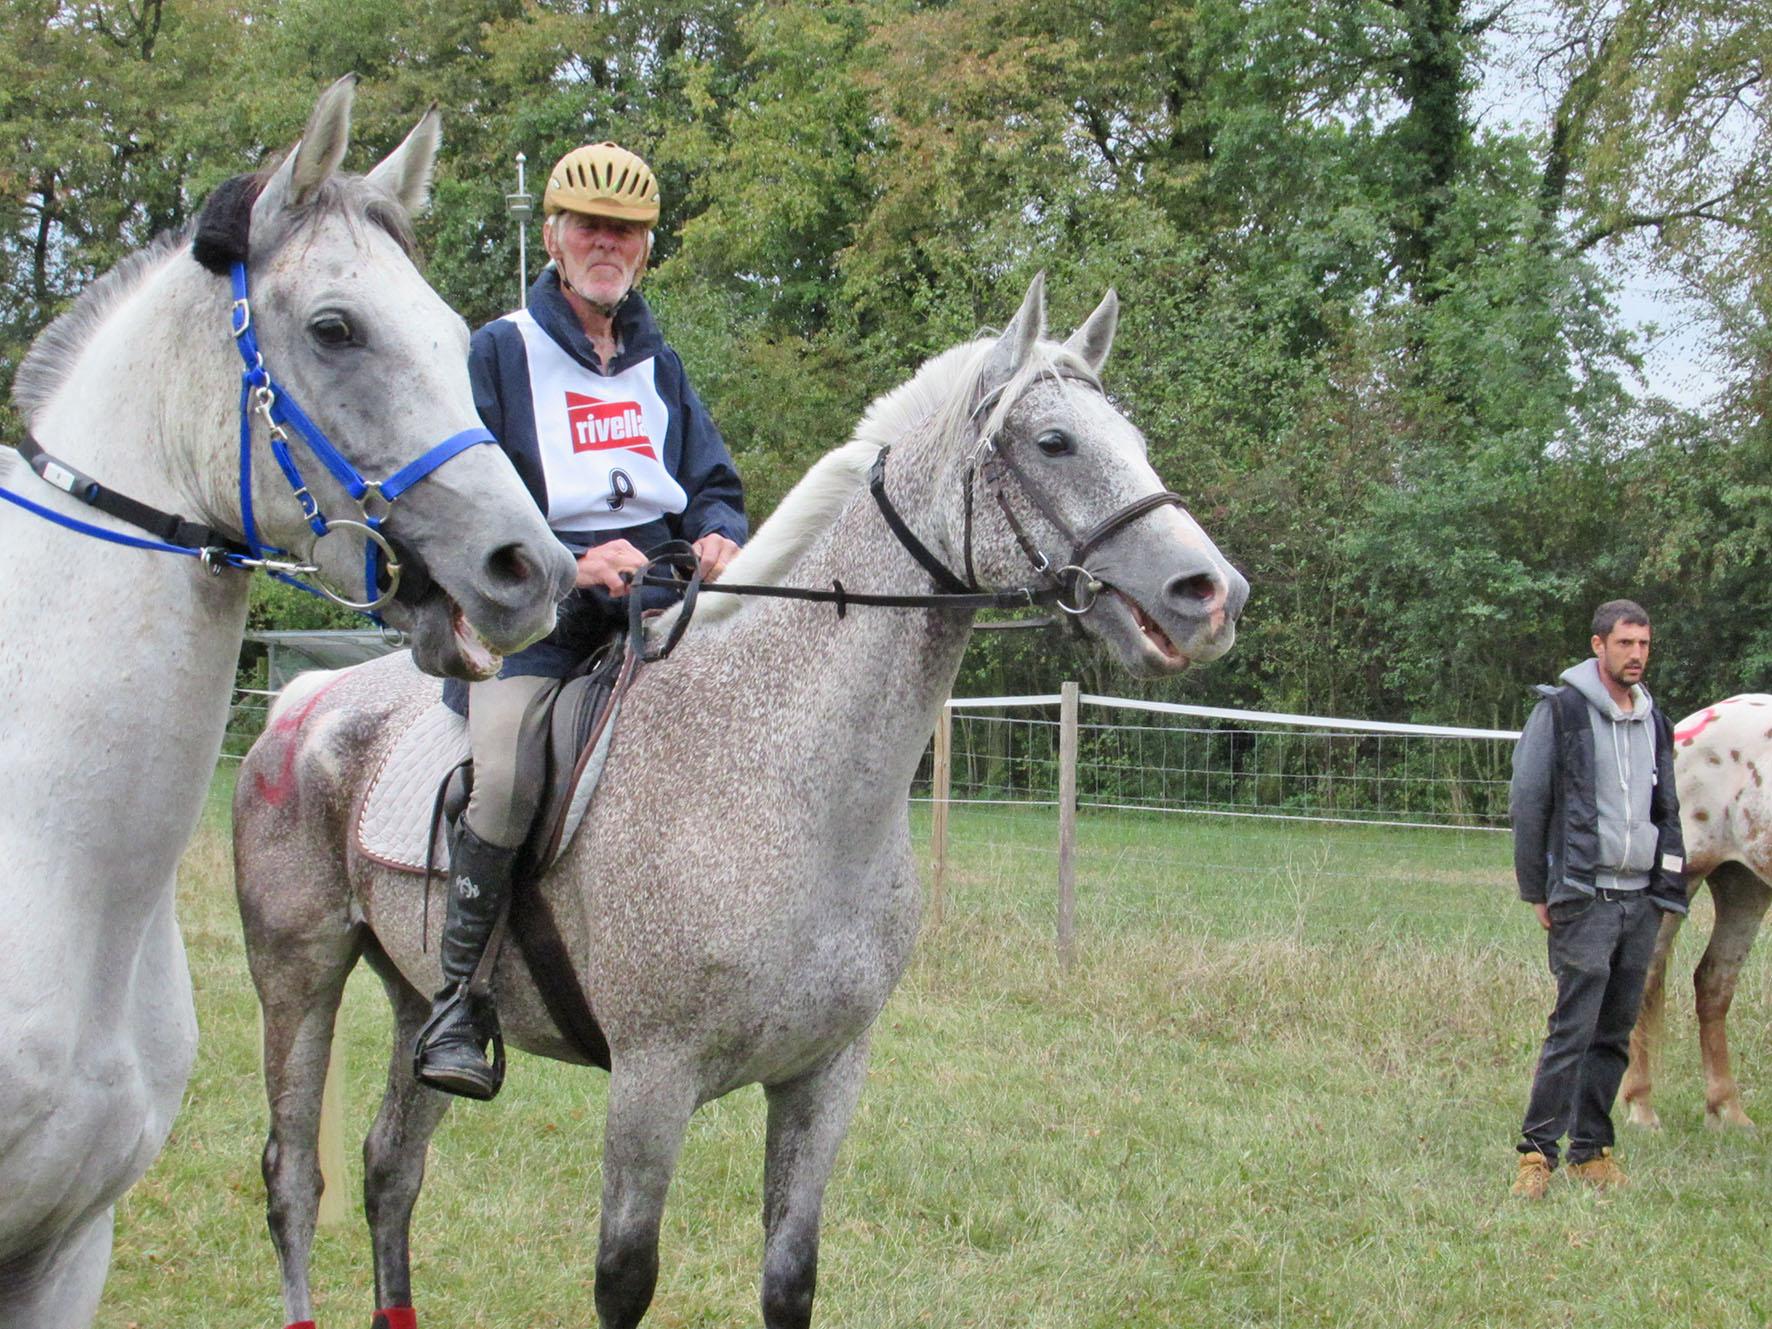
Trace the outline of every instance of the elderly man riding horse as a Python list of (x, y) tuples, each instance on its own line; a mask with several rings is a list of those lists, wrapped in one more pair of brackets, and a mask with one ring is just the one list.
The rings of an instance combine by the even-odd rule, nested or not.
[[(557, 629), (542, 641), (506, 659), (498, 677), (469, 685), (452, 683), (444, 699), (467, 712), (475, 771), (470, 801), (453, 834), (446, 923), (440, 951), (445, 982), (415, 1049), (415, 1073), (432, 1087), (473, 1098), (492, 1098), (498, 1082), (484, 1050), (496, 1026), (490, 998), (468, 990), (509, 896), (513, 863), (534, 817), (543, 772), (519, 738), (532, 703), (555, 680), (570, 675), (625, 622), (626, 579), (645, 566), (645, 551), (673, 538), (693, 543), (704, 579), (717, 577), (748, 533), (740, 482), (729, 452), (635, 285), (651, 253), (661, 199), (655, 175), (638, 155), (609, 142), (578, 147), (553, 166), (543, 200), (543, 241), (551, 261), (530, 288), (526, 306), (483, 327), (471, 339), (470, 370), (478, 412), (514, 464), (555, 534), (577, 557), (576, 589), (561, 607)], [(640, 593), (662, 605), (672, 593), (651, 588)]]

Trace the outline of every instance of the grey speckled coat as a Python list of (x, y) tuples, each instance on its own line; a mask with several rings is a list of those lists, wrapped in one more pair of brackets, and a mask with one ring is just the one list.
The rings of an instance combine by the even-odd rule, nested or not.
[[(907, 792), (972, 629), (969, 611), (856, 609), (839, 621), (828, 606), (767, 599), (696, 623), (672, 659), (644, 670), (629, 698), (587, 822), (543, 884), (612, 1047), (595, 1304), (604, 1329), (638, 1324), (656, 1283), (659, 1218), (688, 1118), (699, 1104), (754, 1081), (768, 1093), (763, 1314), (770, 1329), (810, 1323), (822, 1194), (863, 1080), (869, 1030), (908, 962), (922, 906), (907, 824)], [(289, 1319), (310, 1317), (306, 1265), (313, 1231), (316, 1123), (333, 1012), (350, 966), (364, 953), (387, 981), (402, 1047), (411, 1039), (438, 979), (435, 938), (422, 950), (417, 883), (361, 862), (347, 842), (356, 799), (402, 717), (429, 703), (436, 690), (395, 657), (305, 685), (284, 700), (242, 770), (236, 807), (239, 888), (253, 973), (264, 1004), (272, 1128), (264, 1159)], [(1012, 451), (1069, 531), (1056, 530), (1010, 479), (1003, 498), (1059, 564), (1078, 533), (1160, 486), (1138, 432), (1091, 386), (1110, 345), (1118, 308), (1111, 295), (1064, 347), (1037, 340), (1045, 317), (1039, 281), (1004, 334), (948, 351), (871, 411), (854, 441), (816, 466), (726, 575), (873, 591), (921, 590), (929, 578), (892, 538), (860, 482), (880, 443), (893, 443), (887, 487), (918, 533), (954, 567), (963, 564), (963, 476), (982, 439)], [(1248, 587), (1183, 509), (1163, 506), (1128, 525), (1090, 559), (1105, 587), (1082, 624), (1134, 672), (1166, 673), (1228, 650)], [(408, 1304), (407, 1226), (428, 1139), (448, 1100), (415, 1085), (397, 1051), (384, 1104), (365, 1148), (379, 1304)], [(495, 975), (507, 1038), (518, 1047), (571, 1059), (511, 947)], [(1027, 583), (1032, 573), (984, 480), (978, 481), (973, 557), (983, 584)]]

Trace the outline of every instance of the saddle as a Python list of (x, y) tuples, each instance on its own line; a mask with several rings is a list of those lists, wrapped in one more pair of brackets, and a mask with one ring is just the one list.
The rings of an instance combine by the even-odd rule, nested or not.
[[(356, 846), (368, 859), (396, 871), (420, 875), (449, 869), (446, 823), (454, 820), (465, 806), (473, 780), (466, 720), (438, 700), (412, 716), (384, 756), (357, 811)], [(622, 657), (614, 656), (592, 673), (563, 681), (541, 694), (535, 705), (546, 714), (522, 730), (528, 740), (544, 745), (545, 790), (517, 861), (516, 881), (531, 881), (556, 860), (587, 811), (599, 780), (619, 710), (618, 683), (625, 683)]]
[[(614, 653), (590, 673), (564, 681), (542, 693), (521, 733), (544, 748), (546, 781), (534, 821), (514, 866), (508, 927), (556, 1027), (589, 1063), (607, 1069), (610, 1063), (608, 1044), (573, 970), (570, 957), (551, 910), (537, 887), (542, 872), (556, 860), (587, 812), (603, 769), (623, 696), (636, 668), (633, 656)], [(438, 700), (412, 717), (384, 757), (357, 811), (356, 847), (366, 857), (388, 868), (426, 877), (427, 905), (430, 874), (449, 871), (446, 825), (465, 810), (472, 780), (466, 720)]]
[[(682, 601), (678, 616), (656, 643), (648, 640), (640, 596), (629, 595), (627, 638), (593, 659), (588, 671), (540, 693), (520, 727), (521, 741), (544, 743), (544, 792), (514, 866), (508, 925), (554, 1024), (587, 1062), (607, 1070), (611, 1066), (608, 1044), (576, 976), (552, 911), (537, 885), (542, 872), (558, 858), (588, 809), (603, 769), (623, 698), (641, 665), (667, 657), (689, 624), (701, 584), (698, 556), (687, 542), (670, 541), (651, 552), (649, 565), (662, 564), (677, 570)], [(389, 747), (357, 811), (355, 842), (364, 857), (395, 870), (424, 876), (427, 908), (431, 875), (449, 869), (445, 825), (465, 809), (471, 787), (471, 754), (466, 721), (439, 701), (419, 711)]]

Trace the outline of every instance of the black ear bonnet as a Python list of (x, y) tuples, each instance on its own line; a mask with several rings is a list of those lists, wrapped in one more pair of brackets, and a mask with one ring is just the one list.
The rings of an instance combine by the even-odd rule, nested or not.
[(265, 178), (257, 173), (230, 178), (215, 189), (206, 201), (200, 213), (191, 247), (193, 257), (207, 269), (221, 276), (227, 276), (233, 264), (248, 261), (251, 212), (264, 187)]

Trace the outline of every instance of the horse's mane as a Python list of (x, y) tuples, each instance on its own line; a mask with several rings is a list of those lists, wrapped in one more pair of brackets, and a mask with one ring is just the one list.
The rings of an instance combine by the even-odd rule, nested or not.
[(178, 229), (161, 233), (147, 247), (125, 257), (114, 268), (88, 285), (70, 308), (55, 319), (36, 337), (16, 372), (13, 384), (14, 404), (28, 425), (63, 384), (83, 349), (114, 310), (142, 285), (149, 274), (188, 245), (196, 226), (195, 220)]
[[(832, 523), (861, 488), (879, 450), (919, 430), (932, 430), (938, 438), (955, 439), (972, 430), (983, 393), (982, 380), (996, 338), (989, 335), (954, 346), (927, 361), (911, 379), (877, 398), (865, 411), (850, 440), (822, 456), (796, 484), (722, 575), (722, 580), (740, 584), (783, 585), (802, 554)], [(1035, 380), (1047, 376), (1062, 384), (1077, 376), (1096, 383), (1095, 373), (1077, 354), (1055, 343), (1037, 340), (1025, 363), (1002, 388), (977, 436), (986, 437), (997, 429), (1018, 396)], [(748, 603), (740, 596), (710, 594), (697, 604), (697, 626), (708, 626), (731, 619)], [(674, 607), (659, 619), (653, 632), (662, 636), (679, 612)]]
[[(20, 364), (13, 382), (13, 401), (28, 425), (64, 385), (92, 337), (118, 307), (163, 264), (192, 245), (213, 224), (212, 205), (237, 201), (240, 191), (229, 188), (242, 180), (262, 185), (279, 164), (273, 161), (253, 177), (241, 177), (218, 188), (198, 216), (180, 227), (162, 233), (86, 287), (72, 306), (40, 332)], [(307, 221), (334, 214), (369, 221), (387, 233), (410, 257), (415, 247), (413, 225), (404, 208), (385, 193), (355, 177), (332, 176), (318, 186), (302, 207), (273, 229), (264, 248), (275, 249)], [(245, 252), (244, 226), (257, 190), (251, 190), (243, 211), (227, 225), (240, 227), (240, 251)]]

